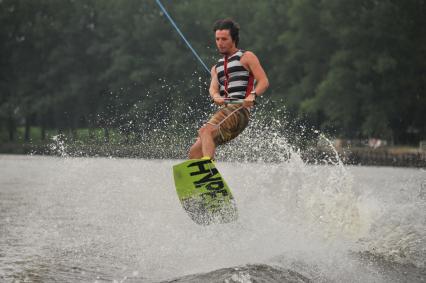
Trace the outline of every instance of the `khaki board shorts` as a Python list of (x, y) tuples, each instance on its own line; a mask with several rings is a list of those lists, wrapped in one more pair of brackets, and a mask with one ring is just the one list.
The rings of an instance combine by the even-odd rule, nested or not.
[(219, 127), (219, 130), (217, 134), (214, 138), (215, 145), (220, 145), (230, 141), (236, 137), (247, 127), (249, 120), (249, 111), (245, 108), (240, 105), (230, 104), (219, 109), (210, 119), (207, 123)]

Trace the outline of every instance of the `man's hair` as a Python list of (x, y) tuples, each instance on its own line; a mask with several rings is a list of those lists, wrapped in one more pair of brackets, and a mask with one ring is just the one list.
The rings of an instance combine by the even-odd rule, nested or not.
[(240, 27), (238, 23), (233, 20), (229, 18), (225, 18), (227, 19), (222, 19), (218, 20), (214, 23), (213, 30), (215, 32), (218, 30), (229, 30), (232, 39), (235, 43), (237, 47), (238, 46), (239, 38), (239, 31)]

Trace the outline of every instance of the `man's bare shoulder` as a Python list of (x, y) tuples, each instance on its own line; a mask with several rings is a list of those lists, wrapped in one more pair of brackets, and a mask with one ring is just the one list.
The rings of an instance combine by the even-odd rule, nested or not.
[(251, 62), (256, 61), (258, 60), (257, 56), (251, 51), (245, 51), (242, 56), (241, 59), (242, 60), (247, 62)]
[(253, 56), (257, 56), (251, 51), (246, 50), (246, 51), (243, 52), (243, 57), (246, 56), (250, 56), (248, 57)]

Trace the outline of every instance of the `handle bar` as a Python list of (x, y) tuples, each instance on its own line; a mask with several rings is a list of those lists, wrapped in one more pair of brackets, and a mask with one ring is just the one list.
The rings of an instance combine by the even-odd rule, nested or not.
[(224, 101), (225, 99), (225, 103), (230, 104), (243, 104), (244, 100), (245, 99), (229, 98), (225, 98)]
[[(243, 104), (244, 100), (245, 99), (231, 98), (225, 98), (225, 103), (228, 104)], [(256, 105), (256, 101), (253, 101), (253, 105)]]

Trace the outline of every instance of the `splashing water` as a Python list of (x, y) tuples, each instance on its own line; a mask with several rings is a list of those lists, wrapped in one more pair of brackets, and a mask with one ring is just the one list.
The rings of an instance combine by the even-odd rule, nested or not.
[(52, 153), (61, 157), (66, 157), (70, 156), (68, 149), (68, 144), (67, 146), (66, 140), (64, 135), (58, 134), (60, 135), (55, 135), (51, 137), (52, 143), (49, 144), (49, 148)]
[[(307, 134), (303, 132), (294, 133), (296, 126), (290, 124), (287, 119), (285, 109), (280, 109), (274, 117), (269, 116), (269, 101), (264, 101), (263, 105), (258, 106), (248, 127), (238, 138), (217, 150), (217, 160), (248, 164), (255, 161), (256, 170), (247, 174), (239, 181), (245, 187), (254, 182), (260, 182), (259, 195), (268, 196), (281, 201), (282, 205), (277, 205), (274, 212), (278, 219), (299, 223), (309, 223), (304, 228), (321, 235), (324, 240), (332, 241), (336, 238), (351, 239), (362, 239), (365, 250), (373, 250), (377, 253), (386, 254), (389, 245), (395, 245), (401, 248), (398, 241), (399, 233), (381, 232), (388, 235), (377, 239), (387, 239), (393, 243), (365, 242), (365, 235), (374, 231), (374, 221), (382, 221), (373, 217), (368, 210), (363, 209), (364, 203), (353, 191), (354, 184), (353, 177), (344, 166), (330, 140), (323, 134), (314, 129), (307, 130), (301, 127), (305, 131), (312, 131)], [(116, 146), (100, 145), (105, 149), (103, 154), (109, 156), (124, 154), (128, 156), (140, 156), (152, 158), (185, 158), (187, 150), (195, 138), (196, 131), (215, 109), (204, 104), (195, 102), (189, 105), (180, 97), (173, 99), (173, 107), (167, 104), (158, 109), (156, 115), (165, 119), (156, 119), (149, 132), (133, 145), (120, 141)], [(100, 147), (85, 147), (81, 144), (66, 140), (63, 135), (53, 136), (53, 142), (50, 147), (53, 152), (61, 157), (93, 155), (90, 151), (96, 151)], [(390, 257), (400, 259), (406, 256), (423, 257), (424, 251), (417, 255), (421, 249), (419, 245), (424, 242), (419, 232), (411, 232), (404, 244), (406, 248), (392, 250)], [(319, 144), (325, 154), (307, 164), (303, 155), (312, 149), (308, 147), (299, 144), (308, 144), (311, 141), (303, 140), (305, 136), (316, 137), (314, 145)], [(399, 229), (403, 226), (397, 216), (390, 217)], [(164, 79), (161, 88), (176, 88), (176, 86), (169, 86)], [(122, 121), (123, 117), (114, 117), (111, 121)], [(205, 86), (200, 83), (200, 97)], [(124, 126), (120, 131), (122, 135), (127, 130)], [(416, 202), (413, 207), (425, 204)], [(200, 78), (195, 71), (192, 76)], [(391, 230), (396, 226), (391, 225), (387, 228)], [(127, 123), (138, 126), (138, 122)], [(207, 107), (209, 111), (201, 111)], [(137, 105), (134, 111), (138, 111)]]
[[(304, 163), (296, 151), (280, 140), (280, 146), (289, 151), (282, 162), (218, 162), (218, 166), (233, 191), (239, 211), (239, 219), (234, 223), (204, 227), (194, 224), (181, 208), (172, 184), (171, 167), (176, 161), (88, 158), (0, 157), (1, 173), (0, 206), (5, 217), (0, 219), (1, 235), (0, 247), (4, 261), (0, 259), (0, 278), (7, 280), (11, 278), (44, 281), (131, 281), (150, 282), (185, 276), (175, 282), (217, 282), (219, 277), (224, 279), (220, 282), (256, 282), (270, 279), (274, 282), (314, 281), (319, 282), (403, 282), (409, 272), (420, 278), (424, 227), (421, 207), (416, 205), (408, 191), (420, 181), (417, 171), (400, 169), (356, 168), (331, 165), (311, 165)], [(402, 265), (388, 256), (398, 249), (406, 251)], [(388, 190), (381, 191), (379, 175), (389, 181)], [(406, 191), (391, 195), (392, 190), (407, 182)], [(388, 221), (388, 215), (399, 216), (400, 222)], [(406, 180), (400, 180), (405, 174), (412, 176)], [(239, 144), (243, 139), (234, 141)]]
[[(388, 171), (376, 168), (369, 169), (343, 166), (336, 151), (326, 136), (312, 129), (303, 128), (300, 134), (288, 121), (284, 110), (273, 117), (268, 116), (268, 108), (260, 105), (255, 112), (248, 128), (238, 138), (217, 150), (218, 166), (234, 193), (241, 218), (235, 223), (221, 226), (213, 226), (200, 230), (187, 220), (173, 193), (167, 194), (167, 189), (173, 189), (171, 184), (158, 181), (170, 179), (172, 161), (164, 164), (142, 162), (134, 176), (125, 170), (117, 169), (125, 184), (140, 174), (145, 177), (136, 180), (135, 186), (143, 187), (144, 182), (148, 182), (147, 188), (157, 188), (155, 194), (143, 188), (143, 196), (134, 193), (138, 199), (150, 198), (158, 201), (149, 209), (137, 206), (132, 209), (119, 207), (105, 199), (120, 217), (130, 218), (142, 228), (131, 228), (119, 222), (113, 222), (124, 232), (116, 232), (124, 239), (130, 239), (132, 246), (101, 234), (100, 241), (111, 246), (110, 240), (122, 248), (135, 259), (152, 278), (168, 278), (179, 275), (201, 272), (236, 265), (255, 263), (275, 264), (298, 272), (315, 281), (348, 281), (359, 282), (368, 281), (385, 282), (394, 275), (387, 270), (382, 272), (366, 266), (393, 263), (404, 265), (398, 270), (407, 270), (407, 265), (424, 269), (425, 247), (425, 201), (413, 192), (420, 181), (417, 170), (402, 191), (400, 170), (394, 177)], [(103, 155), (157, 158), (185, 158), (187, 150), (195, 137), (197, 129), (214, 109), (203, 102), (189, 104), (179, 96), (171, 102), (162, 104), (155, 113), (144, 113), (143, 104), (136, 104), (132, 109), (136, 112), (127, 117), (114, 117), (109, 120), (110, 125), (120, 124), (119, 135), (124, 136), (130, 132), (141, 133), (133, 143), (123, 140), (114, 145), (106, 143), (90, 147), (67, 140), (60, 136), (54, 137), (51, 149), (57, 155), (68, 158), (76, 176), (83, 174), (79, 169), (86, 169), (84, 163), (95, 165), (93, 161), (75, 162), (70, 156), (97, 155), (100, 147), (104, 149)], [(250, 282), (259, 279), (244, 267), (243, 270), (224, 271), (229, 282)], [(303, 155), (319, 142), (326, 154), (308, 163)], [(132, 233), (147, 236), (155, 250), (133, 238)], [(98, 182), (103, 189), (112, 186), (89, 175), (80, 177), (94, 183)], [(384, 179), (383, 192), (369, 172), (375, 172)], [(192, 268), (187, 267), (181, 260), (190, 262), (201, 257), (205, 260)], [(78, 207), (85, 202), (85, 198), (69, 195), (81, 201), (72, 201)], [(176, 209), (172, 216), (168, 214), (163, 202)], [(366, 181), (354, 180), (354, 176), (368, 176)], [(120, 253), (113, 250), (108, 256), (120, 258)], [(120, 160), (112, 160), (115, 164), (127, 168)], [(112, 195), (95, 186), (99, 194)], [(148, 116), (155, 123), (144, 125)], [(171, 235), (167, 241), (160, 238), (164, 234)], [(166, 216), (157, 215), (156, 209), (160, 209)], [(158, 227), (159, 223), (166, 223), (166, 227)], [(127, 211), (126, 217), (122, 213), (120, 209)], [(314, 141), (308, 140), (307, 136), (314, 137)], [(200, 84), (200, 94), (205, 86)], [(140, 209), (147, 215), (140, 216)], [(95, 216), (100, 212), (93, 208)], [(162, 270), (160, 266), (166, 266), (167, 271)], [(107, 225), (100, 220), (99, 226)], [(254, 270), (263, 270), (259, 265)], [(91, 238), (86, 233), (81, 236)], [(88, 185), (82, 184), (83, 190)]]

